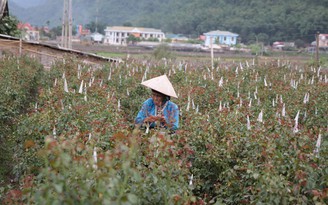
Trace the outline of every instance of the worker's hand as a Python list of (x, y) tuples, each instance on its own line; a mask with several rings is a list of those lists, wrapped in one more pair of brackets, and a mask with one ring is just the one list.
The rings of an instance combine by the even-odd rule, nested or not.
[(147, 117), (144, 121), (145, 122), (150, 122), (150, 123), (158, 121), (161, 122), (165, 122), (165, 118), (162, 116), (151, 116)]

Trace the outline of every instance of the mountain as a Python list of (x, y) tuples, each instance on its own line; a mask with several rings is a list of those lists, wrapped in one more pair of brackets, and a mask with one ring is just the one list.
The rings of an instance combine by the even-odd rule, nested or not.
[[(73, 23), (77, 25), (80, 24), (84, 25), (92, 21), (96, 21), (98, 17), (100, 21), (109, 24), (121, 24), (128, 20), (133, 20), (136, 13), (141, 12), (135, 9), (133, 2), (131, 5), (131, 1), (127, 0), (123, 0), (119, 1), (115, 0), (97, 0), (93, 1), (87, 0), (73, 0)], [(31, 25), (41, 26), (46, 24), (46, 22), (50, 22), (50, 26), (53, 27), (61, 25), (61, 21), (63, 9), (63, 0), (59, 1), (47, 0), (34, 0), (32, 4), (28, 5), (27, 3), (22, 0), (15, 0), (9, 4), (10, 10), (12, 15), (16, 16), (19, 20), (33, 24)]]
[[(164, 32), (179, 33), (195, 37), (211, 30), (224, 30), (239, 33), (241, 42), (248, 43), (258, 41), (268, 44), (274, 41), (288, 41), (297, 39), (308, 42), (314, 41), (315, 32), (328, 33), (328, 0), (243, 0), (96, 0), (92, 1), (88, 0), (73, 0), (73, 24), (76, 25), (80, 24), (85, 25), (96, 20), (100, 23), (110, 26), (127, 23), (137, 26), (156, 28), (162, 29)], [(11, 3), (9, 8), (12, 14), (16, 16), (22, 21), (40, 26), (48, 24), (52, 27), (61, 25), (62, 12), (63, 8), (63, 1), (45, 0), (35, 0), (27, 2), (39, 3), (31, 8), (25, 2), (25, 8), (20, 7), (22, 4)], [(13, 0), (17, 2), (23, 0)]]
[(24, 22), (28, 22), (33, 25), (36, 26), (42, 26), (46, 25), (48, 21), (53, 24), (49, 26), (55, 26), (60, 25), (60, 20), (62, 13), (63, 6), (61, 4), (62, 1), (37, 0), (32, 0), (30, 4), (26, 3), (30, 1), (17, 0), (13, 0), (15, 1), (9, 1), (9, 6), (10, 14), (16, 16), (20, 21)]

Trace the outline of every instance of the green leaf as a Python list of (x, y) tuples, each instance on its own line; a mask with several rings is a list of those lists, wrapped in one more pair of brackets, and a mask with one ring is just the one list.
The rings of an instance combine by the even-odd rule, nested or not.
[(134, 204), (136, 204), (138, 201), (138, 197), (136, 195), (129, 193), (127, 196), (129, 201)]
[(62, 183), (60, 184), (54, 184), (55, 189), (58, 193), (62, 193), (63, 191), (63, 184)]

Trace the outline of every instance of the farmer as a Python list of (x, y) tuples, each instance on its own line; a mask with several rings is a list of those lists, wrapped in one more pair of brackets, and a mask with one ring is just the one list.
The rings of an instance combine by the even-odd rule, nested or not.
[(147, 128), (153, 128), (157, 127), (162, 128), (166, 128), (173, 132), (178, 129), (179, 125), (179, 110), (178, 106), (174, 103), (170, 101), (170, 97), (178, 98), (171, 83), (166, 75), (162, 75), (143, 82), (141, 84), (151, 89), (152, 93), (151, 98), (147, 99), (143, 104), (141, 110), (139, 111), (135, 121), (136, 126), (141, 127), (145, 126)]

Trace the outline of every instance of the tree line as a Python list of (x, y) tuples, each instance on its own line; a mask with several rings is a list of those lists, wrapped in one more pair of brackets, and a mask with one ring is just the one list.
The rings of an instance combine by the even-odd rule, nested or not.
[[(275, 41), (294, 41), (298, 39), (308, 43), (314, 40), (316, 31), (324, 32), (328, 32), (328, 0), (316, 0), (312, 1), (304, 0), (291, 0), (287, 1), (279, 0), (250, 0), (246, 1), (240, 0), (184, 0), (176, 1), (166, 0), (170, 6), (163, 7), (159, 12), (150, 10), (144, 12), (146, 13), (136, 23), (146, 26), (152, 26), (161, 25), (162, 30), (177, 33), (188, 34), (192, 36), (196, 36), (212, 30), (225, 30), (240, 34), (240, 41), (244, 43), (250, 43), (258, 41), (270, 44)], [(153, 1), (154, 8), (161, 7), (161, 1)]]

